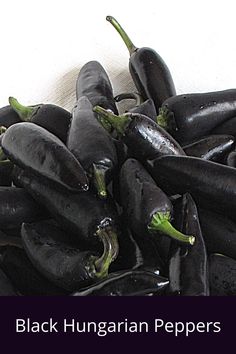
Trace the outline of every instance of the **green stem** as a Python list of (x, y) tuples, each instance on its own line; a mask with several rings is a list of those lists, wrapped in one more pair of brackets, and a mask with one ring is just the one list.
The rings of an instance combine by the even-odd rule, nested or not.
[(0, 165), (6, 165), (4, 164), (9, 165), (13, 165), (13, 164), (9, 159), (8, 160), (6, 156), (5, 159), (1, 160), (0, 161)]
[(169, 111), (167, 107), (161, 107), (159, 110), (159, 115), (158, 115), (156, 120), (158, 125), (165, 129), (166, 130), (171, 131), (175, 131), (177, 130), (176, 123), (175, 121), (173, 112)]
[(98, 120), (102, 126), (108, 133), (112, 133), (112, 128), (109, 122), (99, 116), (98, 119)]
[(153, 232), (154, 231), (160, 232), (180, 242), (187, 243), (191, 245), (193, 245), (195, 241), (195, 237), (193, 236), (185, 235), (180, 232), (173, 227), (170, 222), (170, 212), (162, 213), (164, 212), (158, 212), (154, 214), (150, 223), (148, 226), (148, 229)]
[(35, 115), (38, 110), (42, 105), (43, 104), (32, 106), (23, 106), (23, 105), (19, 103), (17, 99), (13, 97), (9, 97), (9, 103), (11, 106), (21, 119), (23, 121), (30, 121), (33, 116)]
[(112, 126), (119, 134), (123, 135), (125, 132), (125, 131), (131, 120), (130, 116), (128, 115), (124, 115), (118, 116), (113, 113), (113, 112), (106, 110), (103, 108), (99, 106), (95, 106), (93, 109), (93, 110)]
[(131, 40), (127, 34), (115, 18), (111, 16), (107, 16), (106, 19), (109, 23), (110, 22), (120, 35), (124, 42), (128, 50), (129, 50), (130, 56), (137, 50), (137, 47), (133, 44)]
[(98, 278), (102, 278), (107, 276), (110, 265), (116, 258), (118, 254), (119, 250), (119, 247), (116, 233), (114, 231), (110, 226), (106, 226), (108, 227), (101, 228), (97, 231), (97, 235), (99, 236), (102, 241), (104, 246), (104, 250), (102, 256), (99, 258), (95, 260), (96, 276)]
[(99, 197), (104, 198), (108, 197), (107, 196), (106, 183), (106, 177), (107, 169), (109, 169), (105, 166), (96, 164), (93, 164), (93, 174), (92, 172), (93, 177), (93, 181), (96, 189), (98, 193)]

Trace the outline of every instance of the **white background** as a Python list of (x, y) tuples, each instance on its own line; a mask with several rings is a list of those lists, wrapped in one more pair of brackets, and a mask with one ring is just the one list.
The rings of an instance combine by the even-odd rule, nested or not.
[(128, 51), (116, 31), (105, 19), (106, 15), (113, 15), (127, 31), (136, 46), (151, 46), (164, 58), (172, 73), (178, 93), (217, 90), (236, 87), (236, 1), (222, 1), (152, 0), (138, 0), (134, 1), (124, 0), (83, 0), (34, 1), (26, 0), (0, 0), (0, 36), (1, 40), (0, 55), (0, 106), (7, 105), (9, 95), (17, 97), (23, 104), (35, 104), (41, 102), (57, 103), (69, 109), (73, 107), (75, 99), (75, 81), (81, 66), (91, 59), (100, 61), (109, 74), (116, 94), (122, 91), (134, 90), (128, 71)]

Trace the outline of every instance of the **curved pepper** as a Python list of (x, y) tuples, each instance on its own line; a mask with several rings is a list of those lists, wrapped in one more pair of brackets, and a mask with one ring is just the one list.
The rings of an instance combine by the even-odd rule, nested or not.
[(73, 194), (63, 189), (57, 188), (51, 183), (45, 179), (37, 177), (26, 171), (20, 171), (16, 177), (22, 186), (41, 204), (45, 206), (58, 223), (66, 232), (71, 232), (74, 236), (74, 240), (77, 241), (79, 248), (81, 242), (85, 243), (90, 248), (99, 251), (103, 251), (109, 246), (112, 254), (111, 261), (113, 261), (117, 256), (119, 249), (117, 237), (118, 227), (118, 217), (115, 206), (109, 198), (103, 200), (98, 198), (90, 192)]
[(67, 234), (63, 232), (56, 226), (45, 221), (44, 222), (29, 224), (23, 224), (21, 229), (22, 243), (29, 258), (39, 272), (45, 276), (50, 281), (59, 287), (71, 291), (78, 289), (87, 285), (93, 281), (107, 276), (109, 267), (113, 256), (109, 241), (106, 238), (108, 234), (103, 233), (104, 239), (104, 249), (103, 253), (100, 257), (92, 252), (81, 247), (74, 246), (68, 239)]
[(172, 77), (169, 70), (167, 66), (159, 54), (152, 49), (147, 47), (137, 48), (132, 42), (124, 30), (116, 20), (111, 16), (107, 16), (106, 19), (110, 22), (120, 35), (124, 42), (130, 54), (129, 65), (129, 69), (134, 82), (138, 90), (141, 94), (145, 100), (149, 98), (153, 99), (157, 111), (163, 102), (168, 98), (175, 95), (176, 93)]

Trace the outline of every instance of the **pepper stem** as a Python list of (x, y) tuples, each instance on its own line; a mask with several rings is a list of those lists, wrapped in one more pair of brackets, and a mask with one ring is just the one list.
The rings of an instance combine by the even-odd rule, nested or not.
[(5, 159), (0, 161), (0, 165), (13, 165), (13, 164), (8, 158), (7, 160), (7, 156)]
[(131, 118), (127, 115), (116, 116), (113, 112), (106, 110), (103, 108), (99, 106), (95, 106), (93, 109), (94, 113), (95, 112), (99, 115), (111, 125), (119, 134), (123, 135), (125, 132), (125, 130), (129, 124), (131, 120)]
[(107, 197), (106, 182), (106, 173), (108, 168), (106, 166), (95, 164), (93, 164), (93, 179), (94, 185), (97, 191), (100, 198), (105, 198)]
[(102, 126), (108, 133), (112, 133), (112, 128), (109, 122), (104, 119), (105, 118), (98, 117), (98, 120)]
[(165, 129), (165, 130), (172, 131), (176, 131), (177, 129), (176, 124), (173, 113), (169, 111), (167, 107), (161, 107), (159, 110), (159, 114), (156, 119), (158, 125)]
[(9, 97), (9, 103), (10, 105), (18, 115), (22, 121), (30, 121), (37, 111), (42, 105), (28, 106), (23, 106), (23, 105), (19, 103), (17, 99), (13, 97)]
[(162, 213), (164, 212), (158, 212), (154, 214), (150, 223), (147, 228), (151, 231), (158, 231), (180, 242), (187, 243), (191, 245), (193, 245), (195, 241), (195, 237), (193, 236), (184, 235), (173, 227), (170, 222), (170, 212)]
[(139, 106), (142, 102), (142, 96), (138, 93), (132, 92), (134, 93), (122, 93), (114, 97), (114, 100), (117, 102), (119, 102), (126, 99), (132, 99), (136, 101), (135, 106)]
[(109, 225), (108, 227), (102, 228), (101, 228), (97, 231), (97, 235), (101, 238), (102, 241), (104, 246), (104, 250), (102, 256), (95, 261), (96, 275), (96, 277), (101, 278), (105, 277), (108, 275), (108, 271), (111, 263), (115, 260), (118, 254), (119, 248), (117, 237), (117, 235), (114, 231)]
[(109, 23), (110, 22), (120, 35), (124, 42), (128, 50), (129, 50), (130, 56), (137, 50), (137, 47), (133, 44), (131, 40), (127, 34), (115, 18), (111, 16), (107, 16), (106, 19)]

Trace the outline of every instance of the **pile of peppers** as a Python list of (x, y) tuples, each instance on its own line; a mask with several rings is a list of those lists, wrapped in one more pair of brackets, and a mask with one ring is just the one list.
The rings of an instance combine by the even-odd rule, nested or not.
[[(10, 96), (9, 105), (0, 109), (0, 296), (49, 295), (94, 296), (217, 296), (236, 295), (236, 89), (214, 92), (177, 95), (171, 73), (162, 58), (150, 47), (137, 48), (117, 21), (111, 15), (106, 18), (120, 35), (130, 54), (129, 67), (137, 92), (124, 92), (114, 97), (112, 85), (104, 67), (98, 61), (90, 61), (81, 68), (76, 83), (76, 100), (72, 113), (54, 104), (23, 105), (16, 99)], [(135, 104), (126, 112), (120, 112), (119, 102), (127, 98)]]

